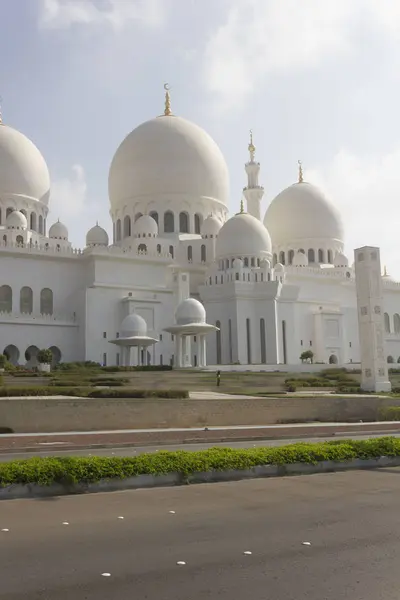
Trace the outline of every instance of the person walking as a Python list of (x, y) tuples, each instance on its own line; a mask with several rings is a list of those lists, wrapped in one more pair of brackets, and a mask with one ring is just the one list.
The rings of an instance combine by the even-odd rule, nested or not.
[(221, 377), (221, 372), (219, 369), (216, 374), (217, 383), (217, 387), (221, 386), (220, 385)]

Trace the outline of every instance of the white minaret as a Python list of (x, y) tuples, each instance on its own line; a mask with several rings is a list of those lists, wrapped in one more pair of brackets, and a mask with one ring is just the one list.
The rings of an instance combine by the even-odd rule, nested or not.
[(385, 348), (383, 302), (381, 275), (380, 252), (378, 247), (363, 247), (355, 250), (355, 273), (359, 330), (359, 339), (362, 375), (361, 380), (361, 388), (366, 391), (381, 392), (387, 392), (391, 390), (391, 385), (389, 379)]
[(247, 203), (247, 212), (259, 220), (261, 219), (260, 205), (264, 194), (264, 188), (259, 185), (259, 180), (260, 164), (254, 160), (256, 148), (253, 143), (253, 137), (251, 129), (250, 132), (250, 140), (248, 148), (250, 156), (250, 161), (246, 163), (245, 167), (248, 179), (248, 185), (242, 190)]

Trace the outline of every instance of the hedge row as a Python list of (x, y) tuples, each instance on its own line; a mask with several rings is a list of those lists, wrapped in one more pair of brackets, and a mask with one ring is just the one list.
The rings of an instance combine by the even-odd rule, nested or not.
[(189, 393), (185, 390), (175, 390), (149, 389), (147, 390), (130, 388), (116, 389), (112, 388), (94, 389), (90, 387), (58, 387), (54, 386), (48, 387), (13, 387), (8, 388), (6, 387), (0, 387), (0, 397), (40, 396), (67, 396), (97, 398), (189, 398)]
[(89, 483), (107, 479), (121, 479), (144, 474), (159, 475), (177, 472), (187, 476), (197, 472), (222, 471), (232, 469), (242, 470), (263, 465), (278, 465), (298, 463), (316, 464), (321, 461), (345, 461), (353, 459), (368, 459), (383, 456), (400, 456), (400, 440), (396, 438), (377, 438), (363, 441), (348, 440), (322, 443), (301, 443), (280, 447), (271, 447), (244, 449), (218, 448), (195, 452), (181, 451), (172, 452), (164, 451), (132, 457), (63, 457), (33, 458), (26, 460), (17, 460), (0, 464), (0, 486), (35, 483), (41, 485), (49, 485), (53, 483), (69, 484), (81, 482)]

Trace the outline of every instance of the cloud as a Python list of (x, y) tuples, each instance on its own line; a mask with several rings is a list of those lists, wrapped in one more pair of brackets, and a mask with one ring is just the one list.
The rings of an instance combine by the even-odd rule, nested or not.
[(400, 3), (390, 0), (336, 0), (332, 2), (321, 0), (234, 0), (229, 6), (224, 23), (213, 32), (206, 45), (203, 58), (203, 78), (206, 87), (223, 110), (241, 107), (247, 98), (263, 80), (266, 74), (284, 73), (288, 71), (317, 68), (331, 58), (336, 61), (348, 57), (359, 44), (358, 36), (368, 31), (383, 32), (392, 42), (400, 39)]
[(109, 0), (101, 2), (94, 0), (41, 0), (39, 15), (39, 25), (46, 29), (67, 29), (74, 25), (107, 25), (116, 30), (123, 28), (128, 22), (139, 21), (149, 26), (159, 26), (163, 19), (163, 7), (160, 0)]
[(331, 198), (341, 211), (346, 229), (346, 251), (352, 263), (354, 248), (366, 245), (375, 245), (381, 248), (382, 261), (387, 264), (392, 275), (400, 280), (400, 258), (398, 244), (400, 221), (400, 204), (399, 200), (400, 182), (400, 145), (385, 155), (362, 158), (356, 156), (344, 149), (338, 152), (330, 163), (309, 170), (305, 173), (306, 179), (322, 188)]

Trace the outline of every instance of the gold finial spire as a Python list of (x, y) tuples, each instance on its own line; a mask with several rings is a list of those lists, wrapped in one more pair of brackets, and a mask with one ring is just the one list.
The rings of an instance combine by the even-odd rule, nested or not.
[(386, 277), (388, 276), (387, 268), (385, 264), (384, 268), (384, 272), (383, 276)]
[(171, 108), (170, 93), (169, 94), (170, 87), (168, 83), (164, 83), (165, 95), (165, 104), (164, 115), (167, 116), (171, 116), (172, 114)]
[(241, 199), (240, 208), (240, 214), (243, 214), (244, 212), (244, 205), (243, 198)]
[(298, 183), (303, 183), (303, 174), (302, 161), (300, 160), (298, 160)]
[(256, 149), (253, 142), (253, 133), (251, 129), (250, 130), (250, 139), (249, 143), (248, 148), (250, 155), (250, 161), (252, 162), (254, 161), (255, 151)]

